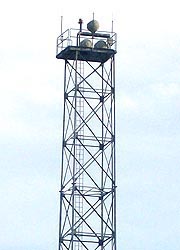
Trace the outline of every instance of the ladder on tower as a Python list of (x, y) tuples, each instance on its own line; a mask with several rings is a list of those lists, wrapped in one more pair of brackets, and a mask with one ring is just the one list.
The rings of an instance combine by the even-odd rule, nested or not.
[[(83, 235), (82, 237), (83, 229), (83, 224), (81, 218), (83, 214), (83, 197), (79, 194), (84, 192), (83, 191), (83, 174), (81, 170), (84, 163), (84, 147), (78, 142), (77, 141), (76, 150), (76, 159), (77, 159), (75, 168), (75, 172), (80, 174), (77, 174), (76, 184), (75, 199), (75, 210), (77, 211), (75, 214), (75, 223), (77, 223), (76, 235), (78, 236), (79, 240), (75, 242), (75, 250), (82, 250), (83, 246), (81, 242)], [(76, 107), (77, 114), (76, 117), (76, 128), (80, 127), (77, 134), (78, 138), (82, 141), (83, 141), (84, 135), (84, 126), (80, 126), (83, 122), (84, 116), (84, 100), (79, 92), (77, 92)], [(84, 73), (84, 62), (82, 61), (77, 61), (77, 84), (80, 92), (82, 93), (84, 88), (84, 83), (83, 79)], [(80, 193), (78, 191), (79, 189)]]

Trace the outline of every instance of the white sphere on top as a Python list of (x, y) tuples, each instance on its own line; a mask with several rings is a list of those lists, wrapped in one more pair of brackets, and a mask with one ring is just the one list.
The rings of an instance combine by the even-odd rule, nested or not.
[(99, 28), (99, 22), (97, 20), (93, 20), (91, 21), (87, 24), (87, 28), (91, 33), (95, 33)]

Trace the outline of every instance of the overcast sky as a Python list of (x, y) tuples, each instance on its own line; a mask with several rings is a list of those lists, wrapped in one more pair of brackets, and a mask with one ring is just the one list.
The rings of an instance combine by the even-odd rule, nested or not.
[(100, 22), (100, 30), (110, 30), (112, 17), (114, 21), (114, 31), (118, 33), (118, 52), (116, 56), (116, 104), (117, 118), (116, 122), (117, 134), (117, 205), (118, 209), (117, 226), (118, 249), (129, 250), (179, 250), (180, 244), (180, 129), (180, 17), (179, 13), (180, 5), (178, 0), (144, 0), (98, 1), (92, 0), (88, 2), (77, 0), (78, 1), (36, 0), (27, 1), (19, 0), (0, 3), (0, 153), (0, 250), (55, 250), (58, 245), (59, 181), (62, 127), (63, 63), (55, 58), (56, 44), (56, 38), (60, 33), (60, 26), (61, 15), (64, 16), (63, 28), (78, 28), (78, 19), (82, 17), (85, 26), (92, 18), (92, 13), (95, 12), (95, 18)]

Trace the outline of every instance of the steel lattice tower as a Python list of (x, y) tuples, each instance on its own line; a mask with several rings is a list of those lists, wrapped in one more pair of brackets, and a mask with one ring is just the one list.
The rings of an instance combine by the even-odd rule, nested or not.
[[(92, 250), (99, 249), (116, 250), (116, 194), (115, 171), (115, 65), (116, 43), (116, 34), (112, 32), (94, 33), (82, 29), (80, 19), (80, 30), (71, 29), (67, 30), (58, 37), (57, 42), (57, 59), (63, 59), (65, 63), (64, 74), (64, 101), (63, 124), (62, 160), (61, 171), (60, 206), (59, 241), (59, 250)], [(105, 46), (93, 46), (100, 41)], [(87, 45), (91, 42), (91, 46)]]

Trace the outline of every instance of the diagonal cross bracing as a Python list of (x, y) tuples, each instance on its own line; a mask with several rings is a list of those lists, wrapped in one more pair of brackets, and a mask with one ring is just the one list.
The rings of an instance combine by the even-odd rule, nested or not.
[(62, 154), (60, 202), (60, 221), (59, 244), (59, 250), (93, 250), (97, 249), (116, 250), (115, 223), (115, 158), (115, 122), (114, 59), (112, 56), (108, 61), (104, 63), (84, 61), (84, 67), (82, 70), (82, 62), (77, 60), (65, 60), (64, 93), (63, 137)]

